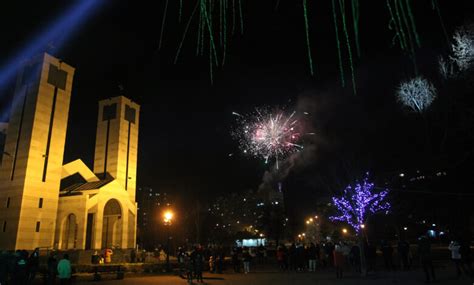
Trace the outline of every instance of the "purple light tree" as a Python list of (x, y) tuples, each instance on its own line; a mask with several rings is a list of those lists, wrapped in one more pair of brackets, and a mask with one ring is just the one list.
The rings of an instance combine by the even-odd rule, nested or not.
[(384, 211), (388, 212), (390, 205), (385, 199), (388, 193), (387, 189), (378, 193), (373, 192), (374, 188), (374, 184), (368, 181), (369, 174), (367, 173), (362, 183), (358, 183), (354, 186), (347, 186), (342, 197), (333, 197), (332, 200), (338, 211), (339, 215), (330, 217), (330, 220), (335, 221), (341, 221), (346, 222), (353, 227), (358, 235), (361, 230), (361, 226), (366, 220), (369, 214)]

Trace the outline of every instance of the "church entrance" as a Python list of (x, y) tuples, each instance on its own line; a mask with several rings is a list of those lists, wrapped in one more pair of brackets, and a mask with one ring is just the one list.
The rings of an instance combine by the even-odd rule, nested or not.
[(61, 248), (64, 249), (74, 249), (76, 248), (77, 236), (77, 222), (76, 215), (72, 214), (69, 214), (64, 222), (62, 237)]
[(103, 222), (102, 233), (102, 248), (121, 248), (122, 240), (122, 230), (123, 226), (122, 211), (121, 207), (119, 203), (116, 199), (110, 199), (106, 204), (104, 208)]

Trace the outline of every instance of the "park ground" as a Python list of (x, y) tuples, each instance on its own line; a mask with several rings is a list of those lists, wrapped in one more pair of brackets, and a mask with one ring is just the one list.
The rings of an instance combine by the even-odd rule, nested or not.
[[(364, 278), (359, 277), (358, 275), (349, 273), (342, 279), (336, 279), (335, 274), (331, 271), (322, 271), (313, 273), (287, 272), (282, 272), (262, 270), (245, 274), (226, 273), (222, 274), (204, 274), (204, 284), (219, 285), (242, 285), (246, 284), (277, 285), (289, 284), (294, 285), (323, 285), (339, 284), (343, 285), (358, 284), (380, 284), (384, 285), (395, 284), (424, 284), (424, 275), (422, 271), (418, 270), (414, 270), (406, 272), (397, 271), (391, 272), (382, 271)], [(172, 285), (187, 284), (186, 280), (179, 276), (171, 275), (157, 275), (153, 276), (127, 276), (122, 280), (114, 280), (112, 275), (109, 279), (98, 282), (91, 282), (89, 278), (84, 277), (76, 283), (85, 285), (93, 283), (106, 285), (113, 284), (123, 285), (142, 284)], [(474, 284), (474, 279), (467, 277), (456, 278), (454, 268), (450, 267), (437, 270), (437, 279), (433, 284)], [(194, 284), (202, 284), (194, 282)]]

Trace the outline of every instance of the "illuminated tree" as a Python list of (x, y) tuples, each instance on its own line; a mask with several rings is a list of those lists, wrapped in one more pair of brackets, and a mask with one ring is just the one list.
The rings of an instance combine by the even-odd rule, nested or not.
[(357, 233), (360, 233), (362, 224), (364, 224), (369, 215), (372, 214), (383, 211), (388, 212), (390, 205), (385, 199), (388, 193), (387, 189), (378, 193), (374, 193), (374, 184), (368, 181), (368, 172), (362, 183), (356, 183), (354, 186), (350, 185), (346, 187), (342, 196), (332, 198), (334, 206), (337, 208), (338, 215), (330, 217), (330, 220), (346, 222), (354, 228)]
[(474, 24), (462, 26), (457, 28), (453, 36), (451, 44), (450, 54), (446, 59), (441, 56), (438, 61), (439, 71), (441, 75), (444, 79), (448, 79), (455, 78), (462, 74), (471, 69), (474, 63)]
[(429, 107), (436, 97), (436, 90), (432, 83), (420, 76), (419, 76), (409, 81), (401, 83), (399, 87), (397, 92), (398, 100), (402, 103), (416, 112), (422, 113), (424, 111)]
[(456, 73), (454, 69), (454, 65), (452, 60), (450, 58), (446, 59), (442, 56), (441, 55), (438, 59), (438, 70), (443, 79), (447, 79), (454, 78), (456, 75)]
[(458, 28), (455, 33), (453, 37), (453, 42), (451, 46), (453, 54), (451, 58), (457, 65), (460, 71), (464, 71), (469, 69), (474, 62), (474, 24), (467, 26)]

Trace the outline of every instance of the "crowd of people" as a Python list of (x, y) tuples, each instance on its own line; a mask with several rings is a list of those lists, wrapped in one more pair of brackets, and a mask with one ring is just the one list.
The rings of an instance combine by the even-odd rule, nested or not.
[(325, 269), (331, 267), (335, 267), (337, 278), (342, 277), (342, 274), (345, 267), (350, 266), (355, 271), (360, 272), (360, 250), (358, 245), (347, 241), (342, 241), (334, 243), (329, 241), (330, 242), (310, 243), (305, 245), (302, 243), (292, 243), (288, 248), (284, 245), (279, 246), (276, 253), (276, 257), (279, 270), (286, 271), (286, 270), (295, 271), (305, 271), (314, 272), (318, 269)]
[[(204, 247), (200, 245), (197, 245), (187, 250), (185, 247), (179, 247), (177, 251), (177, 257), (181, 276), (187, 278), (191, 283), (194, 278), (199, 282), (203, 282), (202, 278), (202, 274), (204, 270), (214, 273), (219, 274), (223, 273), (225, 265), (225, 261), (227, 257), (228, 249), (221, 246), (214, 246)], [(230, 258), (234, 272), (238, 273), (243, 271), (246, 274), (250, 272), (250, 265), (253, 260), (257, 259), (259, 263), (263, 263), (266, 250), (263, 246), (257, 248), (241, 247), (235, 247), (231, 249)]]
[[(398, 270), (407, 271), (411, 270), (415, 257), (428, 282), (436, 280), (430, 239), (426, 236), (421, 236), (416, 245), (412, 247), (408, 241), (402, 239), (396, 242), (391, 242), (383, 240), (377, 244), (366, 241), (361, 243), (348, 241), (324, 241), (320, 243), (306, 243), (296, 242), (286, 245), (282, 244), (270, 253), (263, 245), (256, 247), (236, 247), (226, 251), (221, 247), (213, 247), (205, 248), (198, 246), (187, 252), (183, 247), (178, 249), (178, 260), (183, 273), (185, 272), (190, 280), (194, 279), (202, 280), (202, 271), (206, 268), (211, 273), (222, 273), (224, 269), (226, 252), (230, 252), (230, 263), (235, 274), (241, 272), (248, 274), (253, 267), (262, 265), (271, 266), (275, 260), (279, 271), (310, 272), (329, 270), (335, 272), (337, 278), (343, 278), (345, 273), (350, 272), (358, 274), (375, 272), (377, 268), (389, 271), (394, 271)], [(456, 269), (456, 276), (460, 277), (463, 274), (467, 276), (473, 276), (471, 265), (471, 250), (468, 242), (453, 241), (449, 246), (452, 259)], [(377, 250), (381, 253), (381, 258), (377, 264)]]
[[(226, 265), (231, 265), (234, 272), (248, 274), (257, 266), (267, 267), (276, 265), (279, 271), (310, 272), (329, 270), (335, 272), (337, 278), (343, 278), (345, 273), (370, 273), (382, 267), (388, 271), (402, 270), (407, 271), (411, 269), (414, 259), (418, 259), (420, 267), (423, 271), (427, 282), (436, 280), (435, 268), (430, 239), (426, 236), (421, 236), (418, 240), (417, 247), (412, 247), (407, 241), (402, 239), (395, 243), (383, 240), (377, 246), (367, 241), (361, 243), (344, 240), (336, 242), (328, 241), (323, 241), (319, 243), (311, 243), (294, 242), (290, 244), (280, 244), (277, 248), (273, 247), (269, 249), (262, 245), (255, 247), (239, 247), (227, 248), (220, 246), (206, 246), (196, 245), (192, 247), (179, 247), (176, 254), (181, 276), (190, 281), (203, 282), (203, 271), (219, 274), (223, 273)], [(2, 251), (0, 255), (0, 284), (31, 284), (38, 274), (40, 262), (40, 253), (38, 248), (29, 254), (27, 250), (7, 251)], [(48, 284), (55, 284), (59, 278), (60, 284), (67, 284), (71, 278), (71, 265), (68, 254), (63, 254), (60, 260), (56, 251), (51, 251), (47, 259), (47, 270), (42, 272)], [(473, 277), (473, 271), (471, 265), (471, 250), (469, 242), (454, 240), (448, 246), (457, 277), (464, 275)], [(113, 251), (106, 249), (100, 256), (97, 251), (92, 256), (92, 264), (110, 263)], [(132, 250), (130, 262), (145, 262), (145, 255)], [(381, 254), (383, 263), (377, 264), (377, 249)]]
[[(0, 284), (16, 284), (21, 285), (32, 284), (38, 274), (40, 262), (39, 261), (40, 253), (37, 247), (30, 255), (27, 250), (6, 251), (2, 251), (0, 255)], [(71, 278), (71, 265), (68, 254), (63, 254), (61, 259), (58, 260), (58, 256), (55, 252), (51, 252), (48, 257), (47, 262), (47, 272), (44, 276), (47, 284), (56, 284), (57, 279), (59, 279), (59, 284), (68, 284)]]

